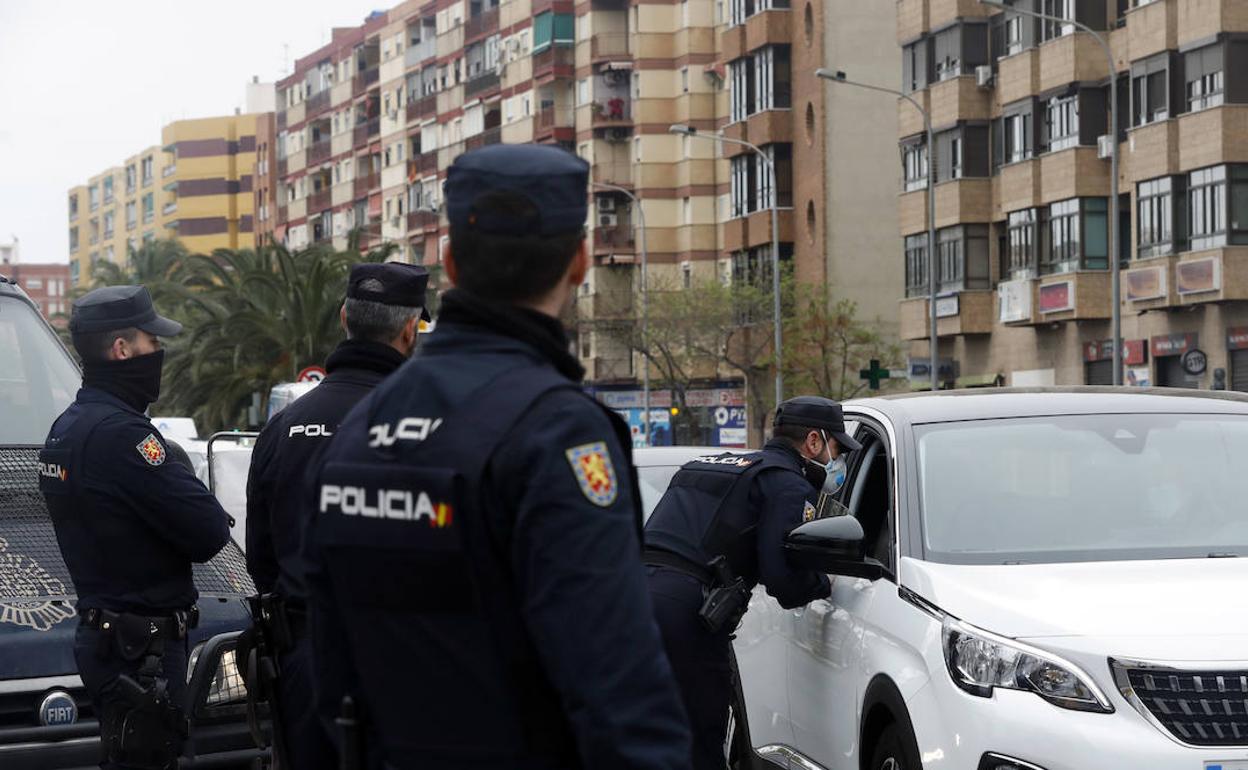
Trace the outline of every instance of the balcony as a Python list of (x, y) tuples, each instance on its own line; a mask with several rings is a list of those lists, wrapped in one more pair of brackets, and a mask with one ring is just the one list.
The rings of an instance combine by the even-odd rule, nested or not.
[[(178, 205), (176, 201), (172, 201), (165, 204), (162, 208), (162, 214), (167, 216), (177, 211), (177, 205)], [(106, 237), (108, 237), (109, 233), (106, 233)]]
[(498, 30), (499, 20), (499, 9), (496, 7), (466, 19), (464, 26), (464, 38), (466, 43)]
[(499, 75), (494, 71), (487, 71), (477, 75), (465, 83), (464, 90), (464, 99), (470, 99), (478, 95), (489, 91), (498, 89), (501, 81)]
[(1129, 130), (1126, 151), (1123, 155), (1125, 175), (1130, 182), (1134, 183), (1179, 172), (1179, 139), (1178, 120), (1172, 119), (1155, 121), (1155, 122)]
[[(175, 174), (177, 170), (176, 164), (163, 167), (161, 174), (162, 178), (167, 178)], [(149, 178), (145, 178), (143, 183), (150, 183), (151, 179)]]
[(380, 127), (380, 118), (373, 118), (364, 123), (355, 126), (353, 136), (353, 146), (359, 147), (367, 144), (369, 140), (379, 135)]
[(353, 96), (357, 96), (361, 95), (371, 86), (378, 82), (380, 72), (379, 68), (375, 67), (356, 74), (353, 79), (353, 87), (352, 92)]
[(276, 116), (276, 128), (279, 133), (287, 128), (287, 114), (285, 109), (277, 111)]
[(599, 256), (606, 256), (618, 253), (633, 254), (635, 250), (635, 239), (634, 230), (628, 215), (617, 216), (614, 225), (595, 227), (594, 232), (594, 255)]
[(277, 177), (286, 177), (288, 174), (288, 162), (286, 158), (282, 158), (277, 161)]
[(439, 227), (439, 216), (437, 213), (428, 211), (412, 211), (407, 214), (407, 229), (408, 233), (423, 232), (436, 232)]
[(329, 187), (325, 187), (320, 190), (309, 194), (307, 205), (307, 211), (314, 213), (319, 213), (332, 207), (332, 192)]
[(635, 305), (634, 294), (630, 289), (615, 291), (601, 291), (585, 296), (579, 297), (577, 303), (578, 312), (584, 320), (630, 319), (634, 317), (634, 309)]
[(327, 88), (320, 91), (308, 98), (306, 102), (305, 111), (306, 118), (310, 118), (326, 110), (330, 105), (330, 89)]
[[(994, 320), (993, 303), (995, 292), (988, 290), (968, 290), (937, 297), (937, 333), (939, 337), (984, 334), (992, 333)], [(902, 300), (900, 310), (900, 337), (905, 340), (927, 340), (930, 335), (930, 321), (928, 299), (923, 297)]]
[(279, 206), (277, 209), (277, 213), (276, 224), (285, 224), (288, 220), (288, 208), (285, 206)]
[(573, 78), (575, 71), (575, 53), (573, 48), (568, 46), (553, 45), (533, 54), (533, 80), (540, 82), (560, 78)]
[(630, 59), (629, 37), (628, 33), (601, 33), (591, 36), (591, 58), (594, 63), (610, 60)]
[(627, 126), (631, 124), (631, 101), (622, 97), (612, 97), (612, 98), (594, 102), (590, 105), (592, 112), (592, 126), (597, 127)]
[(1181, 115), (1178, 119), (1178, 149), (1181, 169), (1196, 169), (1225, 162), (1239, 162), (1248, 161), (1248, 105), (1224, 105)]
[(319, 164), (328, 161), (332, 154), (330, 139), (322, 139), (311, 144), (308, 149), (307, 154), (307, 163), (310, 165)]
[(357, 199), (366, 196), (370, 191), (380, 187), (381, 177), (379, 173), (372, 173), (367, 175), (356, 177), (354, 181), (354, 194)]
[(419, 120), (427, 116), (436, 115), (436, 104), (437, 98), (435, 93), (415, 100), (409, 100), (406, 109), (406, 119), (409, 123), (415, 121)]
[(465, 150), (467, 151), (493, 144), (497, 144), (501, 142), (501, 127), (495, 127), (486, 130), (465, 140)]
[(626, 162), (615, 161), (598, 163), (594, 164), (592, 171), (594, 182), (614, 185), (629, 188), (633, 187), (633, 164)]

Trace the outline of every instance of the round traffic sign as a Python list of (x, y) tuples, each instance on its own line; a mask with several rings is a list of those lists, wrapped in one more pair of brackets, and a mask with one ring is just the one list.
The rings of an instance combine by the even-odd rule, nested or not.
[(1180, 362), (1183, 369), (1188, 375), (1197, 376), (1202, 374), (1206, 371), (1207, 365), (1207, 356), (1205, 352), (1198, 349), (1191, 349), (1184, 353)]
[(306, 367), (297, 374), (296, 381), (302, 383), (318, 383), (324, 379), (326, 375), (325, 368), (315, 365)]

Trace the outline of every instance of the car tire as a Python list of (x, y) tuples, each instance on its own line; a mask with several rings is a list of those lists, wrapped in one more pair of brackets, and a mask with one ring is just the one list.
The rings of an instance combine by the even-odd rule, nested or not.
[(920, 765), (913, 739), (903, 733), (902, 729), (895, 724), (889, 724), (881, 732), (875, 742), (871, 755), (871, 761), (867, 766), (869, 770), (920, 770)]

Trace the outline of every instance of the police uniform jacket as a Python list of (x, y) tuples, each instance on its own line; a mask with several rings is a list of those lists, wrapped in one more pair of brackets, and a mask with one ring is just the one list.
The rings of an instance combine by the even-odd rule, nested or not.
[(277, 591), (291, 600), (305, 597), (303, 559), (300, 546), (306, 514), (300, 493), (306, 472), (314, 457), (324, 448), (349, 410), (388, 375), (400, 367), (407, 359), (390, 345), (364, 340), (344, 340), (326, 360), (327, 377), (317, 386), (277, 414), (262, 431), (253, 450), (247, 488), (246, 555), (249, 571), (260, 593)]
[[(818, 492), (803, 474), (805, 462), (799, 453), (784, 441), (772, 439), (761, 452), (762, 470), (753, 475), (744, 499), (728, 499), (725, 504), (736, 507), (727, 518), (735, 519), (740, 537), (749, 539), (754, 547), (738, 552), (744, 554), (732, 568), (751, 585), (761, 583), (783, 608), (795, 608), (831, 594), (827, 575), (788, 566), (784, 553), (784, 538), (813, 511)], [(685, 494), (697, 484), (682, 484), (683, 476), (694, 472), (687, 465), (677, 475), (647, 523), (645, 535), (647, 547), (672, 552), (697, 565), (705, 565), (720, 553), (709, 553), (705, 548), (708, 532), (716, 521), (717, 507), (703, 503), (706, 498)]]
[(229, 540), (228, 516), (215, 498), (186, 465), (170, 457), (165, 440), (143, 413), (103, 388), (83, 387), (72, 405), (54, 422), (40, 457), (40, 481), (63, 556), (77, 592), (79, 611), (92, 608), (156, 615), (190, 607), (198, 597), (192, 579), (192, 563), (208, 562)]
[[(556, 320), (528, 310), (498, 310), (457, 290), (445, 294), (437, 328), (412, 361), (351, 412), (320, 462), (320, 506), (307, 542), (319, 555), (310, 579), (312, 626), (324, 720), (332, 719), (345, 692), (358, 696), (387, 765), (397, 768), (686, 768), (690, 759), (687, 724), (653, 618), (640, 557), (638, 496), (623, 423), (573, 384), (583, 375)], [(378, 485), (397, 486), (421, 473), (435, 481), (444, 455), (483, 459), (479, 513), (451, 509), (433, 486), (432, 509), (391, 494), (383, 504), (374, 496)], [(358, 520), (377, 515), (415, 518), (392, 527), (394, 542), (409, 538), (415, 553), (388, 559)], [(471, 414), (481, 424), (524, 406), (518, 418), (493, 447), (484, 436), (490, 431), (452, 427), (457, 415)], [(512, 401), (537, 376), (562, 384), (527, 404)], [(459, 570), (495, 562), (502, 566), (494, 584)], [(331, 547), (365, 546), (359, 561), (330, 558)], [(406, 465), (403, 451), (420, 452), (437, 439), (443, 450)], [(396, 470), (375, 483), (380, 458), (396, 451)], [(496, 550), (477, 549), (482, 530), (492, 533)], [(329, 482), (359, 485), (359, 489), (330, 488)]]

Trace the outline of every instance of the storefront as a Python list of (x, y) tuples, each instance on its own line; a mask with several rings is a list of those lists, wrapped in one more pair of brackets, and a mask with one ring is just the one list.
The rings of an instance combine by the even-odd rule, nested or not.
[[(1084, 376), (1084, 385), (1108, 386), (1113, 385), (1113, 340), (1085, 342), (1083, 346)], [(1150, 382), (1148, 367), (1148, 347), (1145, 340), (1124, 340), (1122, 354), (1124, 370), (1123, 384), (1138, 386), (1147, 386)]]
[[(657, 389), (650, 392), (650, 446), (685, 445), (742, 448), (747, 446), (747, 413), (744, 388), (739, 382), (721, 382), (710, 388), (691, 389), (686, 391), (683, 405), (678, 403), (669, 389)], [(644, 394), (642, 390), (598, 388), (588, 391), (599, 401), (615, 411), (629, 423), (635, 449), (646, 446), (644, 423)]]
[(1227, 345), (1230, 373), (1228, 385), (1230, 389), (1238, 391), (1248, 391), (1248, 327), (1232, 327), (1227, 330)]
[(1158, 387), (1200, 388), (1207, 361), (1199, 349), (1197, 332), (1155, 336), (1150, 339), (1150, 349), (1155, 362), (1155, 382)]

